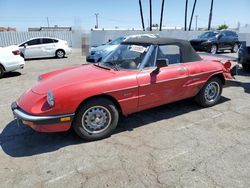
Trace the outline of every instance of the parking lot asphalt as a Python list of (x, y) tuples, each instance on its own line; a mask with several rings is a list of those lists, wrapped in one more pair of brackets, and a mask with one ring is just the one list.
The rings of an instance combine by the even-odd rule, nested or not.
[[(8, 74), (0, 80), (0, 133), (0, 142), (1, 146), (0, 153), (0, 187), (104, 187), (216, 187), (250, 187), (250, 79), (250, 74), (240, 70), (236, 77), (237, 83), (234, 87), (228, 87), (223, 90), (221, 103), (210, 108), (202, 108), (196, 105), (192, 99), (185, 100), (134, 114), (122, 119), (115, 132), (110, 138), (93, 142), (85, 142), (80, 139), (71, 131), (64, 133), (38, 133), (29, 128), (14, 121), (10, 108), (10, 104), (35, 83), (39, 74), (60, 68), (84, 63), (85, 59), (77, 50), (67, 58), (59, 59), (43, 59), (26, 61), (25, 69)], [(234, 57), (236, 54), (225, 54)]]

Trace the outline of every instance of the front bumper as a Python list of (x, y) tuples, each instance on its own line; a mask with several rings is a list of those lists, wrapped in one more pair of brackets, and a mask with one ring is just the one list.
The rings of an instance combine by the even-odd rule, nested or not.
[(86, 58), (86, 60), (87, 62), (96, 63), (102, 59), (102, 55), (98, 54), (93, 54), (95, 55), (88, 55)]
[(21, 109), (20, 106), (19, 108), (15, 102), (11, 104), (11, 107), (14, 117), (18, 120), (22, 121), (22, 123), (28, 125), (34, 129), (35, 130), (41, 132), (58, 132), (67, 131), (70, 127), (75, 114), (65, 114), (61, 115), (45, 116), (38, 116), (29, 114)]

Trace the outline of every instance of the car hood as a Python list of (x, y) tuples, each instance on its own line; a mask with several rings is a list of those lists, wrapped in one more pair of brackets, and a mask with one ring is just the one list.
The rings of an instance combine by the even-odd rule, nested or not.
[(107, 78), (111, 77), (115, 74), (113, 70), (106, 69), (99, 67), (98, 67), (93, 64), (85, 64), (87, 65), (83, 65), (65, 69), (59, 70), (42, 75), (40, 76), (43, 78), (32, 87), (32, 91), (38, 94), (47, 94), (48, 91), (54, 91), (58, 89), (65, 88), (72, 85), (86, 83), (86, 82), (101, 81)]

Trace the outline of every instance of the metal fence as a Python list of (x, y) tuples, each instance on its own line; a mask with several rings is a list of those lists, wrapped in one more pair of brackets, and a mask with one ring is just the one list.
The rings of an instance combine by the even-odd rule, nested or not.
[[(73, 44), (73, 31), (43, 31), (27, 32), (23, 31), (25, 32), (0, 32), (0, 47), (3, 47), (11, 45), (16, 45), (21, 43), (31, 38), (38, 37), (50, 37), (66, 40), (71, 47)], [(80, 41), (80, 38), (79, 39)]]

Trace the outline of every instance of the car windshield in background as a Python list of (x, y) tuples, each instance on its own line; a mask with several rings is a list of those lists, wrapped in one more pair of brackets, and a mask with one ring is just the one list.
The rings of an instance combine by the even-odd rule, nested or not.
[(214, 37), (219, 33), (211, 32), (206, 32), (202, 34), (198, 37), (201, 38), (209, 38)]
[(117, 69), (121, 69), (132, 70), (138, 69), (139, 66), (142, 62), (148, 50), (149, 46), (133, 45), (128, 45), (125, 44), (118, 46), (118, 48), (112, 53), (105, 58), (104, 58), (100, 64), (106, 66)]

